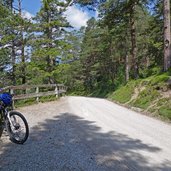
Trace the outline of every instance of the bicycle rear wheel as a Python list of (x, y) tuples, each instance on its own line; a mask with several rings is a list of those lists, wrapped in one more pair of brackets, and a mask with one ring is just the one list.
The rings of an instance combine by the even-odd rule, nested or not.
[(6, 126), (7, 131), (11, 141), (18, 144), (23, 144), (27, 139), (29, 135), (29, 129), (28, 124), (24, 116), (20, 113), (15, 111), (11, 111), (9, 115), (10, 119), (11, 120), (7, 119)]

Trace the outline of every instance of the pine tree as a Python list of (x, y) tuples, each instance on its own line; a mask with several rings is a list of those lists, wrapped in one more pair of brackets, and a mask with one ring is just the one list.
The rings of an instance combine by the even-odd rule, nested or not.
[(10, 59), (10, 62), (8, 68), (9, 78), (11, 81), (10, 85), (11, 84), (15, 85), (18, 84), (25, 84), (26, 82), (26, 57), (25, 50), (27, 37), (27, 33), (28, 29), (31, 24), (26, 18), (23, 18), (21, 8), (21, 0), (18, 0), (18, 7), (13, 8), (13, 1), (3, 1), (3, 5), (2, 6), (5, 11), (7, 12), (2, 15), (1, 25), (1, 29), (2, 33), (1, 42), (4, 48), (2, 49), (8, 51), (8, 55)]
[[(13, 35), (9, 34), (9, 30), (11, 27), (11, 23), (10, 23), (12, 16), (12, 12), (11, 14), (12, 8), (12, 2), (14, 1), (0, 1), (0, 9), (1, 7), (0, 14), (0, 49), (1, 57), (0, 55), (1, 67), (1, 78), (3, 81), (1, 82), (3, 86), (8, 84), (8, 80), (10, 75), (9, 74), (9, 66), (11, 66), (11, 60), (12, 44), (11, 39), (12, 41)], [(14, 69), (14, 65), (12, 65), (12, 69)]]
[(57, 0), (43, 0), (42, 2), (42, 6), (40, 10), (37, 14), (35, 18), (35, 22), (36, 22), (34, 31), (36, 32), (34, 41), (32, 42), (33, 48), (32, 61), (38, 65), (39, 71), (43, 71), (44, 73), (44, 82), (49, 83), (53, 83), (57, 81), (53, 76), (53, 72), (56, 68), (57, 64), (57, 57), (61, 56), (62, 50), (66, 44), (64, 40), (65, 32), (64, 28), (69, 27), (68, 23), (62, 14), (63, 14), (64, 11), (66, 6), (65, 3), (61, 2)]

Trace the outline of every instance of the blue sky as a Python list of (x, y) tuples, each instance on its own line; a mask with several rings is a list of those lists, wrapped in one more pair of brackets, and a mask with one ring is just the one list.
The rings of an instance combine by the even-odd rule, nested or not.
[(34, 15), (39, 11), (41, 4), (41, 0), (22, 0), (22, 9), (25, 10)]
[[(66, 16), (71, 25), (77, 29), (78, 29), (82, 26), (86, 26), (86, 24), (87, 20), (91, 18), (91, 17), (96, 15), (96, 14), (91, 12), (87, 10), (86, 9), (82, 10), (77, 6), (71, 6), (70, 8), (69, 6), (67, 12), (65, 12), (65, 16)], [(36, 14), (39, 10), (41, 6), (41, 0), (22, 0), (22, 8), (24, 15), (28, 18), (32, 16), (35, 16)], [(15, 2), (15, 6), (19, 6), (16, 4)], [(17, 2), (17, 0), (14, 1)]]

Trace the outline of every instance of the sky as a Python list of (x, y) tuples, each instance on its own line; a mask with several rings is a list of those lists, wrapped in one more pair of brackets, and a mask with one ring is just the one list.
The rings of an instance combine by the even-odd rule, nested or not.
[[(86, 26), (86, 22), (93, 16), (91, 15), (95, 15), (95, 13), (93, 14), (91, 13), (87, 10), (82, 10), (77, 6), (72, 6), (68, 8), (68, 9), (65, 13), (67, 19), (70, 23), (71, 25), (77, 29), (78, 29), (82, 26)], [(22, 9), (25, 17), (29, 18), (36, 15), (36, 14), (39, 10), (41, 6), (41, 0), (22, 0)], [(16, 6), (18, 5), (16, 4), (15, 4)]]

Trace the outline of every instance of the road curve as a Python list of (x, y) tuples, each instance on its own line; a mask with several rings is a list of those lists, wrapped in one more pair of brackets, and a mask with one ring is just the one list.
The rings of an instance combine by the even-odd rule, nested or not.
[(167, 124), (163, 122), (137, 113), (113, 103), (104, 99), (81, 97), (64, 97), (58, 101), (39, 104), (18, 109), (27, 117), (30, 128), (30, 135), (28, 141), (23, 145), (17, 145), (10, 142), (8, 138), (4, 133), (0, 141), (0, 170), (5, 171), (21, 170), (22, 171), (35, 171), (39, 170), (44, 171), (97, 171), (171, 171), (171, 125)]

